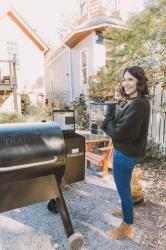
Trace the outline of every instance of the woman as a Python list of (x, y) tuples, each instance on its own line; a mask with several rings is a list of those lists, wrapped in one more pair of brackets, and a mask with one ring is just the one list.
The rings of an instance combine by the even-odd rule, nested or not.
[(103, 122), (101, 127), (105, 132), (108, 135), (112, 138), (114, 148), (113, 161), (113, 173), (114, 179), (119, 196), (121, 201), (122, 211), (120, 209), (118, 212), (123, 214), (123, 221), (119, 227), (113, 230), (109, 229), (106, 233), (114, 239), (118, 239), (122, 237), (127, 237), (131, 238), (134, 232), (133, 223), (133, 206), (130, 185), (132, 172), (135, 166), (138, 162), (140, 157), (143, 157), (145, 153), (149, 120), (150, 108), (149, 99), (145, 96), (148, 95), (147, 78), (144, 71), (141, 67), (136, 66), (132, 66), (125, 69), (123, 74), (123, 78), (121, 91), (125, 99), (124, 105), (120, 108), (117, 107), (115, 113), (111, 116), (107, 115)]

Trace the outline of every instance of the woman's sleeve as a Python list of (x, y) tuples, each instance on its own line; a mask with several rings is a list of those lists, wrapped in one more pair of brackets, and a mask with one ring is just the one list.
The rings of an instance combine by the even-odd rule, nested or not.
[(143, 122), (144, 118), (144, 105), (141, 104), (143, 103), (138, 103), (138, 105), (130, 105), (123, 115), (124, 116), (120, 118), (116, 124), (109, 118), (107, 118), (103, 121), (102, 126), (102, 128), (108, 136), (110, 136), (114, 142), (132, 142), (136, 141), (139, 137), (140, 135)]
[(106, 125), (108, 121), (113, 121), (115, 117), (115, 110), (111, 115), (107, 114), (106, 113), (106, 117), (103, 121), (101, 127), (102, 130), (104, 130)]

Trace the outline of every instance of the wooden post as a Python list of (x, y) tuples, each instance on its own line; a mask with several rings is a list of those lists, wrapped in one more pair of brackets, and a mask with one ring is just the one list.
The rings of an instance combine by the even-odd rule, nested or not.
[(10, 79), (10, 85), (13, 89), (13, 80), (14, 82), (12, 71), (12, 63), (13, 62), (9, 61), (9, 65)]
[(14, 75), (13, 79), (14, 77), (13, 91), (14, 105), (15, 112), (18, 112), (18, 108), (17, 95), (17, 84), (16, 69), (16, 63), (14, 60), (13, 65), (13, 77)]
[[(163, 102), (164, 86), (162, 84), (161, 86), (161, 90), (160, 103), (160, 108), (162, 106)], [(161, 111), (160, 109), (160, 114), (159, 127), (159, 143), (161, 143), (160, 138), (161, 140)]]
[[(166, 112), (164, 112), (164, 119), (163, 132), (163, 144), (165, 145), (165, 138), (166, 130), (165, 132), (166, 124)], [(164, 153), (166, 151), (166, 147), (164, 146)]]

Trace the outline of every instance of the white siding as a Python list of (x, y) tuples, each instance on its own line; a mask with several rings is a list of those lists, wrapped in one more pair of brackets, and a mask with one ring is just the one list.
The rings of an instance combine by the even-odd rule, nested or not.
[(106, 55), (106, 49), (104, 44), (98, 44), (94, 42), (94, 73), (96, 73), (101, 67), (105, 66), (105, 62), (106, 58), (105, 53)]
[(87, 48), (88, 60), (88, 75), (93, 75), (94, 71), (93, 50), (94, 46), (93, 37), (93, 32), (73, 48), (71, 52), (72, 64), (72, 78), (73, 92), (73, 96), (74, 98), (80, 95), (80, 93), (85, 93), (86, 95), (86, 90), (85, 86), (81, 84), (81, 67), (80, 54), (83, 49)]
[(98, 69), (103, 66), (105, 65), (105, 46), (100, 44), (96, 44), (95, 39), (95, 32), (93, 32), (78, 44), (72, 49), (72, 76), (73, 92), (73, 96), (76, 97), (81, 93), (87, 94), (87, 89), (85, 88), (89, 87), (82, 84), (81, 83), (81, 69), (80, 54), (83, 49), (87, 48), (88, 60), (88, 76), (94, 75), (96, 74)]
[[(45, 66), (46, 98), (50, 100), (59, 99), (72, 100), (79, 96), (82, 93), (86, 95), (88, 91), (88, 85), (82, 84), (81, 81), (81, 53), (85, 48), (87, 51), (87, 56), (88, 76), (95, 75), (99, 68), (105, 65), (105, 46), (100, 44), (96, 44), (95, 39), (95, 32), (93, 32), (89, 35), (73, 48), (72, 49), (66, 48), (66, 50), (62, 52), (51, 61)], [(53, 71), (54, 78), (53, 85), (53, 89), (50, 81), (50, 77), (51, 71)], [(70, 50), (71, 52), (71, 65), (70, 62)], [(71, 68), (71, 74), (69, 73)], [(71, 78), (71, 83), (70, 81)]]
[[(70, 77), (69, 56), (69, 49), (67, 49), (64, 51), (51, 62), (53, 63), (48, 64), (45, 69), (45, 77), (46, 99), (52, 101), (56, 99), (66, 100), (70, 101), (71, 99), (70, 86)], [(50, 74), (52, 74), (53, 78), (53, 82), (50, 81)]]
[[(12, 112), (16, 111), (14, 109), (13, 101), (14, 103), (13, 99), (14, 100), (13, 94), (9, 94), (11, 95), (6, 96), (6, 98), (4, 99), (0, 97), (0, 112)], [(21, 110), (21, 98), (19, 94), (17, 97), (18, 106), (18, 110)]]
[(43, 88), (42, 83), (39, 87), (39, 78), (43, 80), (44, 70), (44, 58), (43, 54), (36, 46), (17, 26), (8, 16), (5, 16), (4, 18), (0, 20), (0, 59), (8, 59), (7, 46), (7, 41), (12, 41), (17, 42), (18, 46), (18, 52), (20, 67), (19, 65), (19, 69), (17, 72), (18, 90), (21, 91), (25, 88), (30, 89), (39, 88)]
[[(9, 60), (9, 46), (12, 53), (13, 49), (11, 44), (17, 44), (17, 56), (20, 64), (16, 67), (17, 71), (17, 96), (18, 110), (21, 111), (21, 101), (20, 94), (25, 93), (32, 93), (33, 99), (36, 98), (35, 104), (38, 100), (38, 94), (44, 91), (43, 87), (44, 67), (44, 55), (36, 46), (23, 32), (6, 14), (0, 21), (0, 60)], [(13, 96), (11, 93), (4, 101), (1, 97), (0, 106), (0, 111), (14, 111), (14, 105)], [(8, 64), (0, 63), (0, 77), (7, 75), (9, 75), (9, 68)], [(35, 98), (34, 93), (38, 93)], [(6, 43), (10, 42), (10, 46)]]

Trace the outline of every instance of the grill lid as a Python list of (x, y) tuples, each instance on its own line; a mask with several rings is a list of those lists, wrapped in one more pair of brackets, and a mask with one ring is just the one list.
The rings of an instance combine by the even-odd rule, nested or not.
[(35, 166), (42, 165), (51, 163), (55, 163), (55, 164), (59, 161), (65, 161), (65, 147), (63, 135), (61, 130), (59, 126), (53, 122), (44, 123), (40, 122), (39, 123), (33, 122), (35, 123), (27, 123), (5, 124), (1, 124), (0, 127), (0, 171), (2, 172), (8, 169), (7, 168), (12, 166), (11, 170), (17, 169), (21, 167), (23, 168), (27, 168), (31, 166)]

